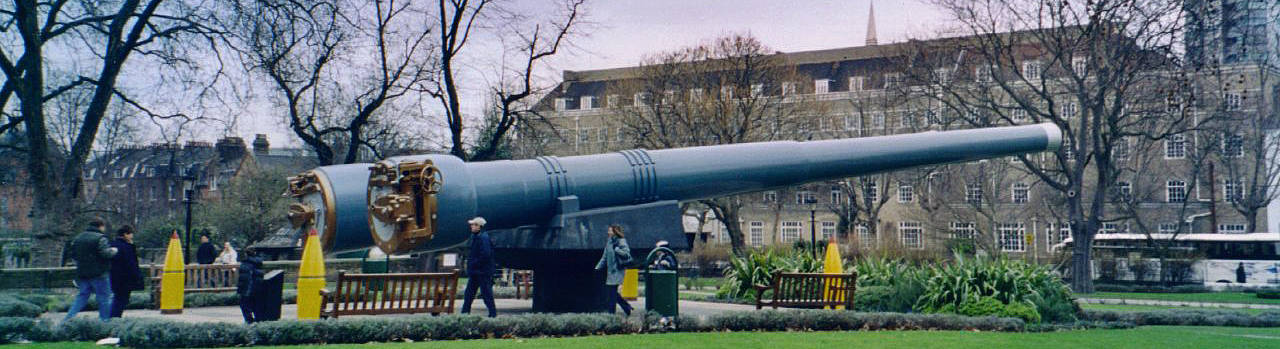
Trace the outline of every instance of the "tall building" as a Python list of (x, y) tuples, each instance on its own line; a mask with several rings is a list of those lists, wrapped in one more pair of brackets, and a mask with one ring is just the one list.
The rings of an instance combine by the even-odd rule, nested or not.
[(1272, 0), (1185, 0), (1186, 19), (1185, 40), (1187, 60), (1196, 65), (1215, 64), (1222, 65), (1250, 63), (1280, 66), (1280, 1)]

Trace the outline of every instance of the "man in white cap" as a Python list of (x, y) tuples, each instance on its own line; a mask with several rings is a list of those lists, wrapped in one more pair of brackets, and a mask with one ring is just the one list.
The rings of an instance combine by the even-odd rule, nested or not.
[(461, 311), (462, 315), (470, 313), (472, 303), (478, 288), (487, 309), (489, 317), (496, 317), (496, 308), (492, 291), (495, 266), (492, 243), (488, 234), (481, 229), (488, 222), (482, 217), (476, 217), (468, 221), (472, 234), (467, 262), (467, 270), (468, 280), (464, 294), (464, 300)]

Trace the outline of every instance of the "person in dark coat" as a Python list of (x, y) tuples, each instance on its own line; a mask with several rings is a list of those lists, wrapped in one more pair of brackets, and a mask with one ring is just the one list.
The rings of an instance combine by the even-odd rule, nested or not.
[(210, 242), (210, 238), (208, 234), (203, 234), (199, 237), (201, 242), (198, 248), (196, 258), (198, 264), (206, 265), (214, 263), (219, 254), (218, 249)]
[(122, 317), (123, 312), (129, 303), (130, 295), (132, 291), (143, 289), (143, 277), (139, 266), (136, 248), (133, 242), (134, 231), (131, 226), (125, 225), (116, 231), (116, 240), (111, 242), (110, 246), (117, 249), (117, 254), (111, 259), (110, 281), (113, 297), (111, 304), (111, 317), (116, 318)]
[(610, 225), (607, 231), (609, 239), (604, 248), (601, 258), (595, 267), (596, 270), (606, 270), (606, 292), (611, 294), (609, 305), (610, 313), (613, 313), (615, 303), (622, 308), (625, 315), (630, 316), (633, 308), (618, 292), (619, 285), (623, 282), (626, 265), (632, 262), (631, 253), (626, 241), (622, 227), (618, 225)]
[(254, 310), (256, 305), (255, 296), (259, 284), (263, 281), (264, 273), (262, 269), (263, 261), (257, 254), (255, 249), (251, 247), (244, 251), (244, 258), (240, 258), (240, 265), (238, 270), (237, 293), (240, 299), (239, 303), (245, 323), (249, 324), (257, 321), (257, 317)]
[(75, 237), (70, 245), (70, 255), (76, 262), (76, 283), (79, 291), (63, 321), (71, 319), (87, 304), (89, 296), (93, 294), (99, 304), (99, 317), (104, 321), (109, 320), (110, 316), (112, 293), (110, 287), (109, 273), (111, 265), (111, 259), (117, 254), (117, 249), (112, 247), (104, 234), (106, 224), (100, 219), (95, 219), (90, 222), (88, 229)]
[(478, 289), (487, 308), (489, 317), (496, 317), (496, 307), (492, 291), (495, 266), (492, 241), (489, 235), (481, 229), (487, 222), (483, 217), (476, 217), (468, 221), (472, 234), (470, 242), (470, 251), (468, 255), (467, 266), (468, 281), (464, 294), (464, 300), (461, 313), (466, 314), (470, 313), (472, 302)]

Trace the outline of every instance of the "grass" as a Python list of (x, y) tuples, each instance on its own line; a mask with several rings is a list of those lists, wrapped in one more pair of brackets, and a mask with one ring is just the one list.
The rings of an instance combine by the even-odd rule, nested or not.
[(1167, 310), (1196, 310), (1235, 311), (1250, 314), (1257, 314), (1269, 311), (1276, 311), (1271, 309), (1248, 309), (1232, 308), (1210, 307), (1190, 307), (1168, 306), (1146, 305), (1121, 305), (1099, 304), (1079, 304), (1083, 309), (1092, 310), (1138, 311)]
[(1230, 303), (1265, 304), (1271, 304), (1280, 305), (1280, 299), (1266, 299), (1258, 298), (1254, 293), (1234, 292), (1179, 293), (1147, 293), (1125, 292), (1097, 292), (1089, 294), (1077, 294), (1076, 297), (1087, 298), (1134, 299), (1172, 301), (1193, 302)]
[[(733, 332), (598, 336), (566, 338), (508, 339), (451, 341), (424, 343), (394, 343), (330, 345), (325, 348), (376, 348), (380, 349), (421, 348), (595, 348), (606, 347), (615, 349), (626, 348), (815, 348), (850, 347), (897, 348), (1090, 348), (1273, 348), (1280, 347), (1280, 331), (1265, 328), (1203, 327), (1173, 327), (1160, 326), (1121, 330), (1096, 330), (1041, 333), (1011, 333), (942, 331), (818, 332), (801, 333), (793, 332)], [(88, 342), (14, 345), (2, 345), (0, 349), (91, 349), (95, 346)]]

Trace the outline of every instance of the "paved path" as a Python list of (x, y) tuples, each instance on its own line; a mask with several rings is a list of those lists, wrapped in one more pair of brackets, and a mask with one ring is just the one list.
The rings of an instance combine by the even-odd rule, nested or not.
[(1268, 304), (1234, 303), (1198, 302), (1174, 301), (1158, 300), (1136, 299), (1102, 298), (1078, 298), (1079, 303), (1118, 305), (1139, 305), (1162, 306), (1187, 307), (1220, 308), (1253, 309), (1280, 309), (1280, 305)]
[[(243, 321), (239, 307), (233, 306), (221, 306), (219, 307), (204, 307), (184, 309), (183, 313), (179, 315), (162, 315), (156, 310), (128, 310), (124, 313), (124, 317), (151, 318), (158, 318), (176, 320), (188, 322), (222, 322), (237, 323)], [(749, 305), (703, 302), (680, 300), (680, 313), (704, 318), (708, 316), (728, 311), (743, 310), (755, 310), (754, 305)], [(531, 300), (501, 299), (495, 300), (499, 316), (531, 313)], [(285, 304), (282, 309), (282, 319), (296, 319), (296, 304)], [(482, 302), (478, 300), (473, 305), (472, 313), (481, 315), (488, 314)], [(54, 320), (61, 320), (66, 313), (46, 313), (42, 317)], [(98, 316), (96, 311), (83, 311), (77, 316), (91, 318)], [(638, 310), (644, 309), (644, 298), (630, 302)], [(382, 317), (407, 316), (419, 316), (417, 315), (376, 315)], [(460, 308), (462, 301), (458, 301), (456, 306)], [(633, 316), (639, 316), (639, 312), (633, 312)], [(362, 316), (344, 316), (344, 318)]]

